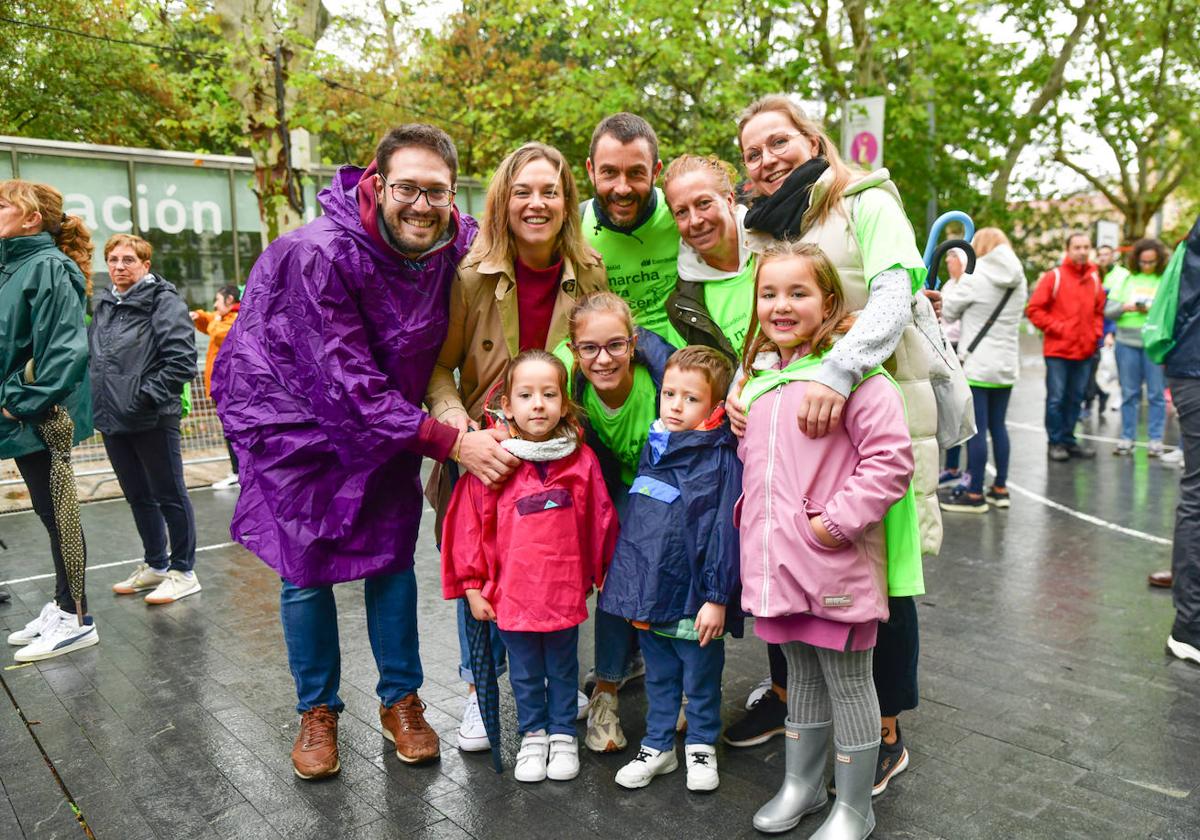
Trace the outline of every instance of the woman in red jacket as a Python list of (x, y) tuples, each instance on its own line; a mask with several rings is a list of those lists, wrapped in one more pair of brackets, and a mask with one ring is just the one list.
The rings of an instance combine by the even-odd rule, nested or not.
[(568, 373), (561, 361), (541, 349), (521, 351), (509, 364), (500, 388), (500, 408), (513, 436), (501, 444), (522, 461), (509, 480), (493, 490), (470, 473), (456, 485), (446, 514), (442, 546), (444, 598), (466, 598), (476, 621), (495, 621), (508, 651), (510, 676), (523, 738), (514, 772), (517, 781), (568, 780), (579, 774), (578, 745), (575, 737), (578, 627), (587, 617), (586, 599), (593, 587), (601, 584), (616, 542), (617, 522), (596, 455), (580, 441), (577, 410), (568, 397)]

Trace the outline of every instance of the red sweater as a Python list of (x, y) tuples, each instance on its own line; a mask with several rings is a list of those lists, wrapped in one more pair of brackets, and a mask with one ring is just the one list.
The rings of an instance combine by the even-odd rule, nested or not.
[(1081, 267), (1066, 259), (1061, 266), (1045, 273), (1039, 280), (1026, 308), (1026, 313), (1030, 320), (1044, 335), (1043, 356), (1082, 361), (1095, 354), (1098, 340), (1103, 336), (1103, 313), (1105, 294), (1098, 268), (1090, 262)]
[(514, 265), (518, 306), (519, 346), (520, 350), (541, 349), (545, 346), (559, 288), (559, 283), (563, 270), (563, 263), (561, 259), (546, 269), (534, 269), (527, 266), (518, 257)]

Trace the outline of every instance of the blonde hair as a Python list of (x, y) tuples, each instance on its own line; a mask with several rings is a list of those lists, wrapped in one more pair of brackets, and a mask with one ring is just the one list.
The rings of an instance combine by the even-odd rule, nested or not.
[(584, 319), (595, 313), (605, 313), (614, 315), (621, 319), (626, 327), (628, 336), (632, 338), (635, 333), (632, 313), (627, 301), (610, 291), (600, 291), (589, 294), (577, 302), (570, 312), (568, 319), (568, 329), (571, 342), (575, 342), (578, 331)]
[(513, 183), (522, 168), (534, 161), (545, 160), (557, 168), (560, 191), (564, 202), (564, 218), (555, 245), (555, 253), (578, 266), (592, 262), (585, 245), (580, 218), (578, 189), (569, 165), (560, 151), (551, 146), (531, 141), (511, 153), (501, 162), (490, 182), (486, 193), (484, 217), (467, 259), (476, 262), (493, 259), (515, 266), (517, 244), (508, 223), (508, 203), (511, 197)]
[(716, 349), (700, 345), (689, 345), (674, 352), (668, 359), (665, 370), (677, 369), (681, 371), (696, 371), (702, 374), (710, 388), (714, 405), (723, 400), (732, 380), (732, 372), (729, 358)]
[(734, 193), (733, 186), (737, 179), (736, 171), (733, 166), (715, 155), (702, 156), (690, 154), (684, 154), (673, 159), (666, 169), (662, 177), (662, 186), (664, 193), (673, 179), (698, 171), (708, 173), (713, 179), (718, 191), (724, 194)]
[(1011, 243), (1007, 236), (997, 227), (984, 227), (976, 231), (971, 243), (977, 257), (981, 257), (1004, 244), (1011, 247)]
[(45, 184), (13, 179), (0, 182), (0, 199), (20, 209), (27, 215), (38, 213), (41, 217), (41, 230), (50, 234), (60, 250), (76, 263), (85, 279), (86, 295), (90, 297), (92, 290), (92, 261), (94, 246), (90, 233), (82, 220), (77, 216), (68, 216), (63, 211), (63, 196), (57, 189)]
[(782, 94), (773, 94), (759, 98), (743, 110), (738, 119), (738, 145), (742, 148), (742, 135), (747, 124), (755, 117), (763, 113), (774, 112), (784, 113), (805, 139), (816, 142), (819, 156), (826, 158), (832, 175), (829, 188), (816, 197), (802, 218), (801, 225), (804, 229), (823, 222), (835, 211), (842, 211), (843, 194), (846, 188), (863, 171), (842, 161), (836, 146), (816, 121), (810, 118), (788, 97)]
[[(758, 257), (755, 273), (755, 302), (763, 268), (770, 263), (786, 259), (799, 258), (806, 260), (813, 272), (818, 288), (822, 295), (822, 305), (829, 305), (830, 310), (809, 341), (810, 353), (822, 353), (832, 345), (832, 337), (839, 323), (848, 312), (838, 272), (823, 250), (814, 244), (791, 241), (775, 241)], [(762, 332), (755, 305), (751, 311), (751, 318), (742, 359), (742, 368), (748, 378), (753, 376), (753, 362), (762, 350), (780, 349)]]
[(107, 240), (103, 252), (106, 261), (112, 251), (118, 247), (127, 246), (131, 248), (138, 259), (143, 262), (150, 262), (153, 254), (153, 246), (143, 238), (129, 234), (115, 234)]

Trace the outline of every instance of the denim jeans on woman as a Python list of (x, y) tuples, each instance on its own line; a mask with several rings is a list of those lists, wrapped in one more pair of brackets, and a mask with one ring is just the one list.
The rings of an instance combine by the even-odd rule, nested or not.
[(988, 458), (988, 437), (990, 433), (996, 472), (994, 486), (1005, 488), (1010, 454), (1010, 444), (1005, 422), (1007, 409), (1012, 390), (1011, 386), (999, 387), (983, 387), (971, 385), (977, 431), (967, 444), (968, 455), (969, 491), (977, 494), (982, 492), (985, 471)]
[(1164, 435), (1166, 412), (1164, 390), (1166, 386), (1163, 368), (1150, 360), (1143, 348), (1118, 343), (1115, 347), (1118, 374), (1122, 395), (1121, 413), (1122, 439), (1135, 440), (1142, 395), (1142, 385), (1146, 387), (1146, 396), (1149, 408), (1147, 430), (1149, 440), (1161, 441)]

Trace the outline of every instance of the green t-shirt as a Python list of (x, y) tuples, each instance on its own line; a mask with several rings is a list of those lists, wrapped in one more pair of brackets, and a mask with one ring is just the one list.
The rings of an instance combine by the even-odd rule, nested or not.
[(631, 486), (635, 478), (642, 450), (647, 441), (650, 427), (657, 417), (656, 392), (653, 380), (648, 370), (639, 364), (633, 367), (633, 387), (624, 404), (615, 412), (604, 404), (590, 383), (585, 385), (583, 395), (583, 407), (592, 428), (600, 440), (613, 454), (621, 464), (621, 479), (624, 484)]
[(885, 270), (899, 267), (909, 272), (914, 294), (924, 285), (927, 273), (922, 256), (917, 246), (911, 225), (898, 202), (886, 190), (871, 188), (860, 193), (854, 211), (855, 235), (861, 254), (864, 276), (869, 286), (872, 279)]
[(656, 202), (654, 212), (641, 226), (628, 233), (621, 233), (597, 224), (594, 201), (585, 202), (582, 223), (586, 239), (602, 256), (606, 269), (609, 289), (627, 301), (637, 324), (670, 341), (670, 330), (664, 303), (674, 290), (677, 274), (679, 234), (661, 190), (655, 188)]
[[(1146, 302), (1148, 309), (1156, 294), (1161, 280), (1161, 275), (1138, 273), (1130, 273), (1120, 279), (1110, 290), (1111, 300), (1129, 304), (1135, 303), (1140, 300)], [(1147, 322), (1148, 312), (1130, 311), (1121, 314), (1116, 322), (1117, 328), (1123, 330), (1140, 330)]]
[(1130, 275), (1129, 269), (1122, 265), (1118, 264), (1111, 267), (1109, 271), (1104, 275), (1102, 283), (1106, 290), (1110, 290), (1120, 285), (1121, 282)]
[[(755, 305), (754, 286), (755, 259), (752, 255), (746, 265), (736, 276), (722, 280), (703, 281), (705, 309), (735, 350), (740, 354), (747, 336), (751, 315)], [(668, 334), (663, 337), (674, 347), (681, 348), (688, 343), (672, 325), (668, 325)]]

